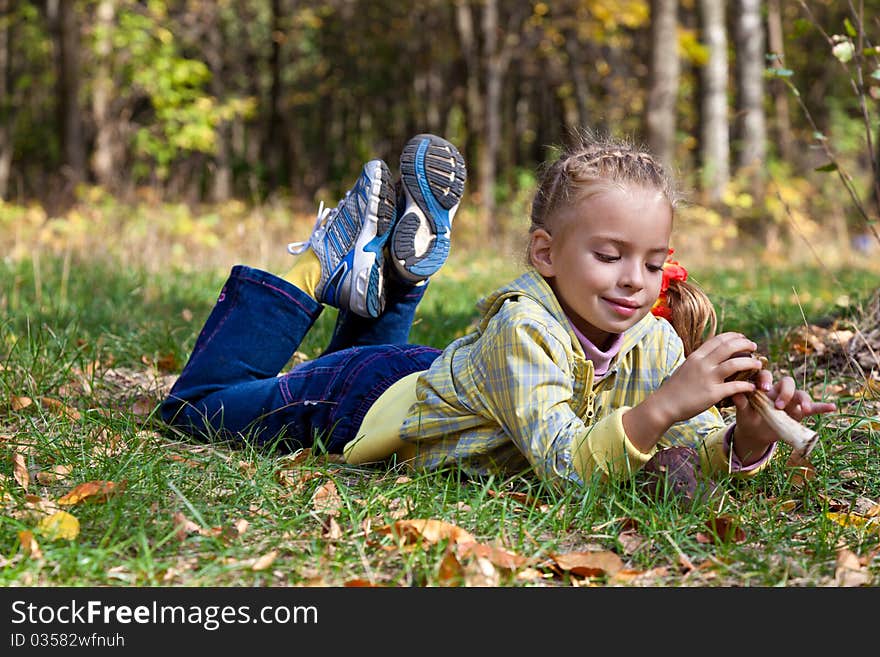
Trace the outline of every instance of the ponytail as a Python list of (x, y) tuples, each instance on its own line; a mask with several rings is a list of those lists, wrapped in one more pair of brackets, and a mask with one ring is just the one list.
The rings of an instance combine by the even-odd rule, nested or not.
[(676, 261), (667, 260), (663, 268), (663, 278), (660, 294), (652, 309), (652, 313), (669, 321), (684, 344), (684, 352), (685, 358), (715, 334), (717, 327), (717, 318), (714, 306), (702, 288), (688, 280), (687, 270)]
[(701, 288), (693, 283), (681, 280), (675, 280), (670, 282), (666, 292), (666, 303), (670, 310), (671, 315), (668, 319), (684, 344), (684, 353), (686, 357), (715, 334), (717, 323), (716, 313), (712, 302)]

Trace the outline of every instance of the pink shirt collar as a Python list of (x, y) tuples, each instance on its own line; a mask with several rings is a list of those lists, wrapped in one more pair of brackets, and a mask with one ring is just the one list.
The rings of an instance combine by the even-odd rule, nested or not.
[(623, 333), (618, 334), (608, 349), (603, 351), (594, 345), (587, 337), (583, 335), (573, 323), (568, 319), (583, 348), (587, 359), (593, 362), (594, 368), (594, 380), (599, 380), (607, 374), (610, 366), (611, 360), (616, 356), (620, 349), (623, 337)]

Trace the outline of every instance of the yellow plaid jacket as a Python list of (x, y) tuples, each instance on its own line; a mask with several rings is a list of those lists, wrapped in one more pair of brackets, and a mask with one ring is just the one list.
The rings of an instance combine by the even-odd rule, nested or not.
[[(535, 270), (529, 270), (478, 303), (481, 318), (475, 330), (451, 343), (416, 383), (416, 399), (401, 425), (400, 438), (415, 447), (414, 467), (432, 469), (455, 463), (471, 475), (510, 474), (531, 468), (549, 482), (567, 480), (582, 484), (594, 474), (628, 477), (648, 461), (653, 453), (640, 453), (627, 438), (620, 419), (625, 411), (643, 401), (684, 361), (683, 343), (667, 321), (649, 314), (625, 333), (621, 347), (605, 377), (594, 383), (593, 368), (551, 288)], [(694, 446), (701, 454), (705, 472), (730, 471), (724, 421), (715, 407), (671, 427), (660, 444)], [(742, 474), (753, 476), (761, 467)]]

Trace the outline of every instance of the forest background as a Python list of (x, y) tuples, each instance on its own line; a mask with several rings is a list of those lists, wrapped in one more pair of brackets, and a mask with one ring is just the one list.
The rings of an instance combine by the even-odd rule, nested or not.
[[(696, 585), (874, 586), (880, 581), (880, 259), (877, 103), (880, 98), (880, 0), (513, 0), (326, 0), (0, 0), (0, 584), (101, 585)], [(672, 244), (678, 257), (716, 302), (721, 330), (741, 330), (757, 341), (777, 375), (791, 373), (814, 397), (838, 402), (838, 413), (815, 424), (823, 439), (808, 463), (777, 459), (754, 486), (726, 480), (719, 505), (680, 512), (670, 500), (646, 500), (637, 487), (558, 494), (527, 477), (482, 481), (346, 466), (317, 451), (289, 455), (239, 445), (199, 444), (168, 432), (154, 412), (179, 373), (231, 265), (240, 262), (278, 272), (289, 265), (286, 243), (307, 238), (319, 201), (332, 207), (368, 159), (382, 157), (396, 170), (402, 145), (415, 133), (434, 132), (454, 142), (466, 157), (469, 174), (448, 264), (435, 277), (413, 327), (412, 341), (440, 347), (469, 329), (477, 299), (521, 269), (525, 231), (539, 167), (573, 131), (582, 127), (633, 138), (649, 146), (676, 172), (688, 202), (678, 211)], [(290, 364), (319, 353), (333, 328), (328, 308)]]
[[(650, 146), (678, 173), (692, 203), (683, 211), (678, 235), (693, 240), (678, 245), (691, 259), (760, 247), (762, 258), (779, 261), (804, 252), (804, 240), (832, 264), (878, 249), (877, 97), (880, 93), (874, 35), (877, 31), (877, 1), (789, 0), (560, 0), (556, 2), (473, 0), (294, 2), (290, 0), (165, 1), (161, 0), (0, 0), (0, 192), (6, 254), (23, 258), (36, 240), (61, 250), (85, 244), (100, 215), (119, 231), (170, 236), (171, 251), (144, 247), (140, 259), (157, 266), (194, 258), (193, 241), (209, 256), (233, 230), (246, 244), (261, 243), (256, 264), (268, 265), (266, 244), (275, 229), (288, 230), (292, 217), (313, 213), (319, 199), (330, 205), (346, 189), (364, 160), (379, 156), (394, 164), (405, 141), (417, 132), (437, 132), (459, 145), (471, 173), (464, 205), (474, 210), (457, 240), (465, 247), (522, 238), (537, 168), (573, 130), (582, 127), (634, 137)], [(205, 265), (230, 262), (223, 249)]]

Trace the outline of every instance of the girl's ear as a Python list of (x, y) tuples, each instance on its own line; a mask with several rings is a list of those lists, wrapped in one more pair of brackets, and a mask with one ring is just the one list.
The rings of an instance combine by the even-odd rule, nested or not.
[(545, 229), (540, 228), (533, 231), (530, 236), (529, 253), (530, 262), (541, 275), (545, 277), (551, 277), (555, 276), (555, 270), (553, 266), (551, 249), (553, 238)]

